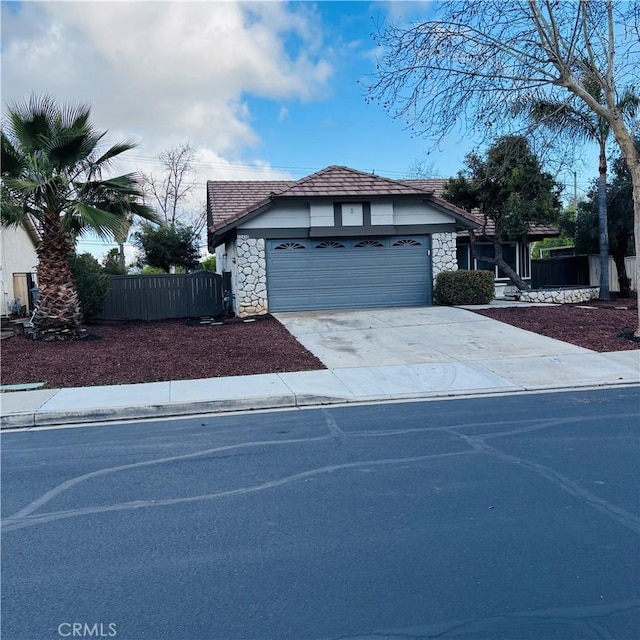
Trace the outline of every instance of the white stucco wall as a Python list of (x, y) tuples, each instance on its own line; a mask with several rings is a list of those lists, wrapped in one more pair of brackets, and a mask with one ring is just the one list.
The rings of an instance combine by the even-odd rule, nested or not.
[(377, 225), (394, 225), (394, 206), (393, 202), (389, 200), (390, 201), (377, 201), (371, 202), (371, 222), (372, 226)]
[[(288, 203), (284, 202), (258, 216), (241, 224), (237, 229), (240, 234), (243, 229), (288, 228), (330, 227), (334, 224), (333, 202), (321, 202), (309, 204), (301, 203)], [(450, 224), (454, 221), (452, 217), (434, 208), (419, 199), (401, 202), (385, 201), (371, 201), (371, 225), (394, 225)]]
[(402, 202), (396, 202), (393, 207), (394, 225), (443, 224), (455, 222), (453, 217), (437, 210), (419, 200), (414, 201)]
[(326, 227), (334, 225), (334, 206), (332, 202), (328, 202), (312, 203), (310, 205), (310, 226), (315, 227)]
[(297, 228), (310, 226), (310, 211), (309, 206), (302, 203), (279, 203), (277, 206), (241, 224), (238, 228), (238, 233), (242, 234), (242, 229), (279, 228)]
[[(0, 305), (0, 311), (1, 315), (7, 315), (15, 295), (13, 284), (13, 273), (36, 273), (38, 261), (35, 247), (29, 235), (21, 226), (17, 228), (0, 228), (0, 284), (1, 288)], [(21, 303), (26, 304), (27, 300)]]

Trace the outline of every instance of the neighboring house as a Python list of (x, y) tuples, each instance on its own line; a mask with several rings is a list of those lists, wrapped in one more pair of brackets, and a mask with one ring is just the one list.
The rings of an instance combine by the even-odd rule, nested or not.
[[(534, 243), (548, 237), (557, 237), (559, 233), (558, 229), (551, 225), (534, 225), (530, 231), (526, 242), (515, 241), (502, 244), (503, 256), (511, 268), (527, 282), (531, 277), (531, 248)], [(493, 271), (496, 279), (496, 291), (498, 295), (503, 287), (511, 283), (506, 275), (493, 264), (474, 258), (471, 251), (468, 232), (459, 232), (457, 239), (457, 255), (458, 269), (483, 269)], [(417, 186), (432, 193), (437, 197), (441, 197), (448, 179), (410, 179), (402, 182)], [(478, 237), (480, 233), (476, 232), (475, 247), (477, 256), (493, 256), (493, 244)], [(478, 224), (481, 229), (485, 222), (483, 216), (475, 210), (470, 215)], [(486, 233), (490, 237), (494, 236), (495, 228), (490, 219), (487, 223)]]
[(0, 302), (0, 315), (6, 316), (11, 313), (13, 301), (18, 298), (20, 306), (26, 306), (29, 312), (33, 308), (30, 291), (36, 284), (36, 273), (38, 262), (36, 248), (40, 239), (39, 232), (34, 224), (29, 221), (25, 227), (0, 228), (0, 284), (2, 288), (2, 294)]
[(208, 181), (207, 186), (208, 233), (209, 251), (216, 254), (219, 271), (231, 271), (236, 313), (241, 317), (269, 312), (296, 310), (409, 306), (431, 304), (434, 278), (441, 270), (457, 269), (456, 238), (458, 233), (478, 226), (476, 219), (469, 213), (437, 197), (417, 183), (392, 180), (343, 167), (332, 166), (297, 181)]

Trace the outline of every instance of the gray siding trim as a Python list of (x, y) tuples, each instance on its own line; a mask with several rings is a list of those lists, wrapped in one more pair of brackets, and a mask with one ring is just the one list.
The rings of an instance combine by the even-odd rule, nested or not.
[(397, 228), (390, 225), (372, 225), (359, 227), (316, 227), (309, 230), (309, 237), (320, 237), (335, 236), (346, 237), (369, 236), (383, 236), (396, 235)]
[(395, 225), (395, 235), (418, 235), (438, 233), (456, 233), (456, 227), (455, 223), (439, 223), (441, 224), (421, 225)]
[(254, 238), (274, 239), (279, 238), (322, 238), (334, 236), (338, 237), (416, 235), (426, 235), (435, 233), (456, 232), (455, 223), (450, 224), (414, 225), (374, 225), (359, 227), (323, 227), (301, 228), (264, 228), (238, 229), (238, 233)]
[(238, 229), (238, 232), (251, 238), (263, 238), (267, 239), (286, 238), (305, 238), (310, 237), (310, 228), (270, 228), (266, 229), (262, 228), (252, 228), (250, 229)]

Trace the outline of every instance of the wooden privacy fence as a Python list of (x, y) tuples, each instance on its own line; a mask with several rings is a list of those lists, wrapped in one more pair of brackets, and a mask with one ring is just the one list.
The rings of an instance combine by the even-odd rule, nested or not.
[[(599, 286), (600, 282), (600, 255), (589, 255), (590, 283), (593, 286)], [(631, 289), (637, 292), (636, 271), (636, 256), (629, 256), (625, 258), (625, 269), (627, 277), (631, 279)], [(620, 291), (618, 277), (617, 268), (612, 257), (609, 257), (609, 291), (616, 292)]]
[(230, 289), (230, 274), (221, 275), (210, 272), (196, 272), (191, 274), (110, 276), (110, 289), (107, 295), (103, 311), (98, 317), (102, 319), (116, 320), (120, 319), (133, 320), (159, 320), (164, 319), (221, 315), (224, 311), (223, 293)]
[(549, 287), (574, 286), (589, 286), (589, 263), (588, 256), (568, 256), (546, 259), (531, 260), (531, 284), (533, 289)]

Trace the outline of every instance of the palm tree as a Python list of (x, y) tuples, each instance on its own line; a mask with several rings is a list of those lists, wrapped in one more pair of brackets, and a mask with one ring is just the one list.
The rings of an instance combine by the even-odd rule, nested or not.
[[(584, 140), (597, 142), (599, 148), (598, 211), (599, 226), (600, 274), (600, 300), (609, 300), (609, 249), (607, 203), (607, 163), (606, 148), (610, 132), (610, 126), (608, 122), (584, 104), (577, 105), (575, 100), (571, 99), (566, 102), (555, 102), (543, 100), (536, 100), (517, 107), (516, 112), (527, 111), (530, 119), (545, 126), (553, 132), (568, 136), (573, 141)], [(618, 102), (617, 107), (621, 113), (633, 114), (640, 103), (640, 99), (629, 89)], [(585, 82), (585, 86), (591, 95), (598, 101), (602, 100), (602, 87), (594, 82), (589, 83)]]
[(0, 220), (3, 226), (22, 226), (29, 216), (37, 222), (42, 240), (37, 249), (39, 260), (37, 271), (39, 294), (33, 318), (35, 337), (41, 339), (71, 339), (81, 336), (81, 314), (77, 290), (69, 264), (69, 257), (74, 251), (77, 238), (86, 231), (93, 231), (103, 238), (110, 238), (121, 229), (123, 218), (130, 213), (155, 222), (155, 213), (140, 202), (142, 196), (135, 173), (103, 179), (103, 172), (109, 168), (116, 157), (135, 146), (124, 141), (101, 151), (105, 134), (96, 131), (90, 121), (90, 108), (84, 105), (75, 107), (57, 105), (50, 96), (33, 97), (27, 102), (13, 104), (8, 110), (1, 134), (2, 207)]

